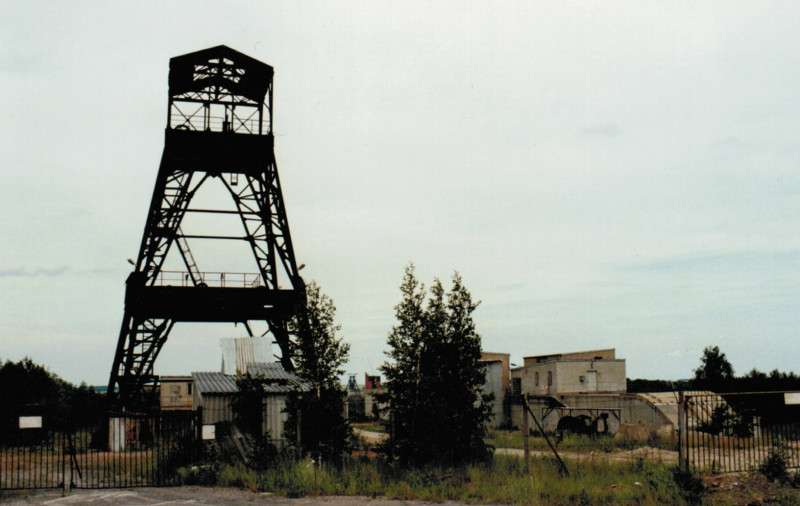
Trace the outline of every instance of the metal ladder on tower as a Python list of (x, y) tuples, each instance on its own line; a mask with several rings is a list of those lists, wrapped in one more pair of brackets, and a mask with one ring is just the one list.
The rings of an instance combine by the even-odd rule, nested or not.
[(202, 275), (199, 270), (189, 247), (189, 244), (180, 227), (179, 226), (175, 239), (181, 255), (187, 268), (189, 275), (194, 286), (202, 286), (203, 282)]

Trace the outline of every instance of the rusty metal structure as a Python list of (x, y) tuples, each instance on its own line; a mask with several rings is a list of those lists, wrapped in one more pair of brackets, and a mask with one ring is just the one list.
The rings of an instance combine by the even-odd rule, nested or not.
[[(283, 367), (293, 371), (292, 357), (293, 337), (288, 326), (291, 318), (300, 314), (305, 322), (305, 287), (295, 258), (274, 153), (272, 67), (223, 45), (175, 57), (170, 60), (167, 122), (163, 152), (135, 268), (127, 278), (124, 315), (107, 391), (119, 408), (132, 409), (142, 405), (145, 392), (153, 391), (158, 379), (153, 370), (155, 362), (176, 322), (241, 322), (253, 336), (249, 321), (263, 321), (279, 346)], [(201, 272), (189, 247), (189, 240), (244, 241), (252, 251), (259, 271), (252, 274), (213, 273)], [(184, 234), (181, 221), (192, 212), (208, 215), (239, 215), (244, 233), (240, 235)], [(201, 186), (213, 183), (221, 184), (233, 200), (226, 205), (212, 208), (193, 205), (193, 198)], [(170, 253), (183, 259), (177, 271), (164, 271), (165, 261)]]

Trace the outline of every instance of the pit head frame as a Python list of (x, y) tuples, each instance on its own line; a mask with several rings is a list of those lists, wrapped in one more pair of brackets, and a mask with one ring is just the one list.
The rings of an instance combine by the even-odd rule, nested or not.
[[(281, 364), (292, 372), (293, 334), (306, 323), (306, 289), (295, 258), (274, 152), (272, 67), (223, 45), (172, 58), (170, 62), (168, 111), (164, 147), (135, 268), (127, 278), (124, 315), (108, 386), (109, 394), (120, 409), (141, 409), (153, 400), (147, 397), (155, 392), (158, 380), (153, 366), (174, 325), (179, 322), (241, 322), (252, 336), (250, 321), (263, 321), (280, 349)], [(202, 272), (188, 244), (196, 240), (244, 241), (253, 253), (257, 273)], [(181, 222), (189, 213), (238, 215), (243, 227), (223, 234), (190, 235), (182, 233)], [(233, 201), (227, 206), (198, 208), (191, 202), (201, 185), (221, 183)], [(183, 269), (174, 272), (162, 269), (169, 254), (181, 256)]]

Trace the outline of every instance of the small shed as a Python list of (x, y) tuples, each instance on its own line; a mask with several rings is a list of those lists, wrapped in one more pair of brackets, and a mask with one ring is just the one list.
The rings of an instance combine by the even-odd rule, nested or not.
[[(271, 439), (278, 444), (283, 442), (283, 427), (288, 415), (284, 412), (288, 395), (294, 392), (304, 392), (310, 389), (309, 384), (294, 374), (285, 371), (279, 363), (251, 363), (246, 366), (247, 373), (263, 380), (264, 395), (263, 404), (262, 431), (269, 434)], [(191, 374), (194, 381), (193, 409), (202, 408), (203, 425), (235, 421), (235, 416), (232, 407), (232, 402), (238, 390), (234, 375), (217, 372), (195, 372)]]

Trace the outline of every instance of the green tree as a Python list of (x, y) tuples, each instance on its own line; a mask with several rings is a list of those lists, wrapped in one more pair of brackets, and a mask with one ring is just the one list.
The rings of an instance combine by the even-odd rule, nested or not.
[(484, 370), (480, 362), (481, 340), (475, 329), (472, 313), (477, 307), (457, 272), (453, 276), (451, 289), (447, 294), (439, 280), (434, 280), (427, 303), (424, 288), (415, 278), (413, 265), (408, 265), (401, 288), (403, 298), (395, 308), (397, 323), (388, 337), (389, 351), (385, 353), (390, 359), (380, 367), (386, 378), (387, 393), (383, 400), (389, 404), (394, 424), (386, 449), (403, 464), (424, 464), (436, 462), (454, 464), (483, 460), (490, 455), (483, 439), (490, 414), (490, 395), (483, 394)]
[(412, 462), (415, 456), (424, 453), (424, 439), (417, 437), (418, 432), (424, 432), (425, 424), (423, 418), (425, 404), (420, 402), (423, 377), (421, 370), (424, 347), (428, 343), (424, 338), (426, 321), (424, 307), (425, 295), (424, 286), (419, 283), (414, 275), (413, 265), (408, 265), (401, 287), (402, 300), (395, 308), (395, 315), (398, 321), (387, 339), (390, 350), (386, 353), (390, 359), (380, 367), (386, 378), (387, 395), (378, 397), (379, 402), (390, 406), (392, 420), (391, 437), (388, 442), (387, 450), (402, 462)]
[(236, 422), (240, 429), (258, 440), (262, 438), (262, 431), (265, 393), (264, 386), (265, 380), (257, 375), (253, 376), (248, 373), (246, 374), (237, 374), (234, 380), (238, 389), (231, 402), (231, 408), (235, 416)]
[(335, 322), (336, 309), (332, 299), (323, 293), (318, 285), (313, 281), (306, 287), (307, 303), (307, 325), (303, 326), (296, 318), (290, 323), (290, 330), (298, 335), (294, 358), (298, 375), (311, 385), (309, 392), (291, 396), (287, 405), (289, 416), (284, 429), (285, 438), (296, 441), (298, 408), (300, 412), (300, 437), (302, 449), (307, 452), (317, 453), (330, 460), (340, 456), (347, 447), (350, 431), (343, 411), (346, 393), (340, 381), (349, 353), (349, 345), (338, 336), (341, 326)]
[(734, 371), (732, 366), (726, 357), (725, 353), (722, 353), (717, 346), (709, 346), (704, 349), (701, 359), (701, 366), (694, 370), (695, 374), (692, 385), (696, 388), (710, 390), (714, 392), (718, 392), (729, 391), (732, 386), (731, 382), (734, 378)]
[(105, 397), (83, 384), (77, 387), (26, 357), (18, 362), (5, 361), (0, 367), (0, 443), (14, 434), (18, 426), (18, 417), (27, 415), (42, 416), (44, 428), (51, 430), (61, 430), (79, 427), (88, 427), (96, 423), (106, 408)]
[(247, 374), (238, 374), (234, 379), (238, 389), (231, 402), (231, 406), (234, 413), (237, 426), (246, 434), (250, 436), (250, 443), (246, 457), (247, 465), (257, 469), (265, 469), (272, 463), (277, 455), (277, 450), (270, 440), (270, 433), (263, 433), (263, 428), (265, 405), (265, 387), (267, 379), (260, 375)]

